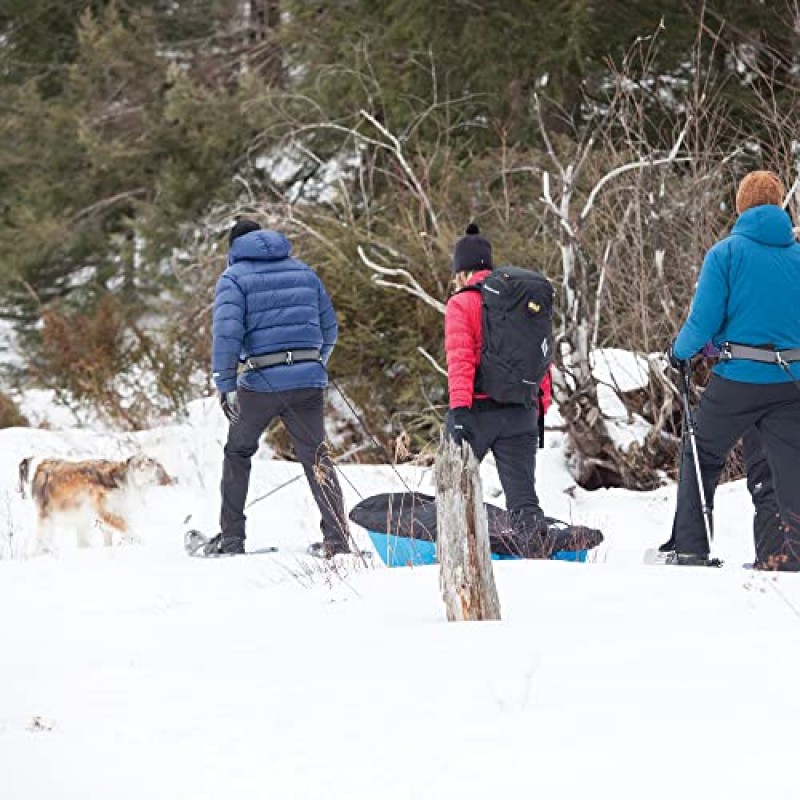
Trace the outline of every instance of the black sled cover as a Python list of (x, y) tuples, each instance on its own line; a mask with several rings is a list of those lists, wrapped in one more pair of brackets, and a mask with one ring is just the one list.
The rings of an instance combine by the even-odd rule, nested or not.
[[(537, 531), (526, 534), (513, 533), (509, 512), (499, 507), (485, 502), (489, 532), (491, 552), (501, 555), (513, 555), (528, 558), (548, 558), (553, 552), (587, 550), (598, 546), (603, 540), (603, 535), (599, 530), (583, 526), (574, 526), (547, 516), (544, 523)], [(362, 500), (351, 510), (349, 517), (354, 523), (374, 532), (427, 541), (436, 541), (436, 504), (433, 496), (415, 492), (382, 493)]]

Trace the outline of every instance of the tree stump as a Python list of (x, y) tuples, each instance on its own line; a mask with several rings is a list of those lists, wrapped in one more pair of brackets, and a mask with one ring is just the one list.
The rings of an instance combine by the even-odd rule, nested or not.
[(478, 464), (470, 446), (465, 443), (460, 447), (445, 437), (437, 453), (435, 469), (437, 520), (437, 557), (440, 564), (440, 583), (449, 621), (500, 620), (500, 606), (493, 573), (489, 543), (488, 528)]

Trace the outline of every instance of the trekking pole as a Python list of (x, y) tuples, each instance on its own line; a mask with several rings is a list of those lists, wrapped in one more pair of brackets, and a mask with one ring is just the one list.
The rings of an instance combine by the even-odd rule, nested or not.
[(273, 488), (264, 494), (248, 502), (245, 506), (245, 510), (257, 503), (264, 500), (273, 495), (304, 477), (305, 477), (304, 473), (300, 473)]
[(690, 403), (690, 373), (688, 363), (683, 363), (680, 369), (681, 381), (681, 392), (683, 399), (685, 427), (690, 443), (695, 467), (695, 471), (708, 545), (710, 555), (713, 539), (713, 524), (711, 510), (707, 503), (705, 490), (703, 484), (696, 438), (696, 430), (694, 417)]
[[(261, 496), (247, 502), (245, 509), (246, 509), (257, 503), (270, 497), (288, 486), (305, 477), (303, 472), (293, 477), (274, 487)], [(340, 460), (345, 457), (352, 454), (355, 450), (351, 449), (340, 456), (331, 459), (333, 464), (337, 465)], [(360, 499), (364, 499), (362, 495), (358, 493)]]
[(359, 423), (364, 431), (376, 447), (382, 450), (389, 464), (405, 489), (409, 492), (413, 491), (408, 485), (399, 472), (393, 462), (392, 456), (387, 449), (371, 432), (361, 417), (354, 408), (345, 394), (336, 382), (329, 376), (328, 380), (331, 386), (335, 387), (353, 416)]
[[(336, 459), (331, 458), (330, 460), (334, 471), (338, 473), (342, 478), (358, 496), (363, 500), (362, 495), (336, 463)], [(276, 492), (303, 476), (296, 476), (296, 477), (277, 487), (266, 495), (257, 499), (252, 502), (256, 502)], [(279, 394), (262, 371), (261, 377), (269, 388), (272, 393)], [(284, 411), (291, 412), (291, 408), (287, 402), (281, 397), (281, 404)], [(310, 434), (309, 427), (298, 418), (298, 422), (303, 429)]]

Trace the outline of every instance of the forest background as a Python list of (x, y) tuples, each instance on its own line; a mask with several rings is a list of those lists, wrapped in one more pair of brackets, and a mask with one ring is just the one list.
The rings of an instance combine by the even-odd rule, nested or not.
[[(241, 215), (286, 232), (296, 254), (322, 275), (339, 315), (340, 339), (329, 368), (339, 394), (340, 457), (365, 461), (432, 457), (446, 407), (442, 310), (450, 289), (450, 253), (469, 220), (475, 220), (494, 245), (495, 261), (540, 269), (557, 287), (555, 392), (573, 474), (581, 485), (651, 488), (673, 473), (680, 432), (679, 393), (661, 354), (684, 319), (705, 250), (731, 227), (736, 180), (752, 168), (775, 169), (786, 181), (790, 214), (797, 212), (800, 5), (794, 0), (486, 0), (139, 0), (0, 0), (0, 316), (13, 326), (22, 358), (2, 363), (0, 425), (25, 424), (14, 399), (22, 387), (43, 386), (70, 408), (90, 408), (116, 428), (137, 429), (182, 412), (186, 401), (209, 392), (210, 311), (214, 284), (225, 263), (228, 228)], [(607, 381), (592, 364), (597, 348), (621, 348), (641, 354), (647, 379), (633, 390)], [(621, 446), (597, 397), (611, 389), (642, 436)], [(282, 452), (286, 444), (272, 431), (272, 445)]]

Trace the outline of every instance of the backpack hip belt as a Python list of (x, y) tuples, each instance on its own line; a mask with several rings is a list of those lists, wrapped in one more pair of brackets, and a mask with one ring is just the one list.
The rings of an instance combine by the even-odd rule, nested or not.
[(254, 356), (248, 357), (244, 362), (244, 372), (282, 365), (292, 365), (296, 363), (317, 361), (321, 361), (321, 352), (317, 349), (295, 349), (297, 350), (282, 351)]
[(785, 368), (790, 363), (800, 361), (800, 348), (780, 350), (770, 346), (754, 346), (725, 342), (720, 349), (720, 361), (741, 360), (747, 360), (775, 364)]

